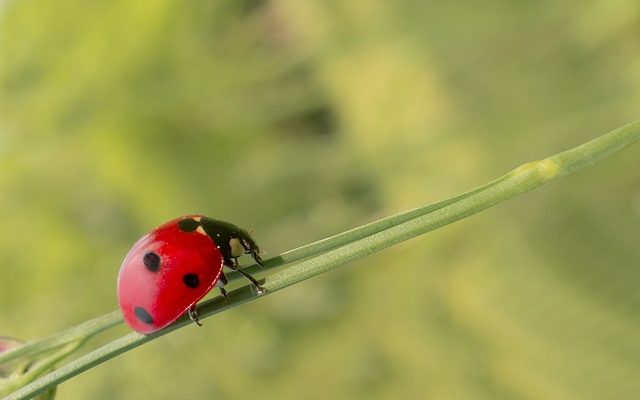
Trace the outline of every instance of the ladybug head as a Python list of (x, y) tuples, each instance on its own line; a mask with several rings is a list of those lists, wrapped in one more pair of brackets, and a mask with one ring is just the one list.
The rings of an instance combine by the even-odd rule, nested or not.
[(230, 223), (202, 216), (199, 221), (195, 222), (194, 226), (201, 226), (204, 232), (212, 238), (219, 247), (226, 260), (232, 258), (237, 258), (245, 254), (251, 255), (258, 264), (262, 265), (259, 247), (247, 231), (237, 226)]
[(229, 245), (230, 243), (231, 252), (234, 257), (238, 257), (244, 254), (248, 254), (252, 256), (257, 263), (262, 266), (262, 260), (260, 256), (260, 248), (250, 235), (249, 233), (243, 230), (239, 230), (239, 232), (236, 232), (236, 237), (231, 237)]

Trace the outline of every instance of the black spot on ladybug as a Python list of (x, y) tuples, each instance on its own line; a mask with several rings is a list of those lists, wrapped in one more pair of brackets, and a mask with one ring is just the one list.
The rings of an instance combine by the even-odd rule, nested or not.
[(142, 322), (146, 324), (151, 324), (153, 323), (153, 319), (152, 317), (144, 308), (140, 307), (135, 307), (134, 311), (137, 318)]
[(192, 232), (196, 230), (200, 224), (199, 222), (195, 220), (190, 218), (186, 218), (178, 222), (178, 226), (180, 230), (187, 232)]
[(161, 259), (159, 255), (154, 252), (149, 252), (145, 254), (143, 258), (143, 262), (145, 266), (149, 271), (153, 272), (157, 272), (160, 268)]
[(192, 273), (188, 273), (183, 276), (183, 281), (186, 286), (190, 288), (196, 288), (200, 285), (199, 279), (197, 275)]

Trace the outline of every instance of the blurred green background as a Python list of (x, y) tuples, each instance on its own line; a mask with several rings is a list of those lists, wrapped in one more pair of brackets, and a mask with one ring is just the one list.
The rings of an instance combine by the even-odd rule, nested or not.
[[(491, 180), (519, 164), (564, 150), (637, 117), (640, 98), (640, 6), (633, 0), (502, 2), (240, 0), (214, 1), (153, 1), (5, 0), (0, 3), (0, 333), (31, 340), (116, 309), (115, 282), (121, 259), (135, 240), (152, 227), (182, 214), (199, 212), (255, 230), (255, 239), (272, 255), (381, 217), (456, 194)], [(268, 297), (171, 334), (80, 375), (60, 388), (59, 399), (247, 399), (640, 399), (640, 199), (639, 148), (632, 148), (587, 169), (474, 217)]]

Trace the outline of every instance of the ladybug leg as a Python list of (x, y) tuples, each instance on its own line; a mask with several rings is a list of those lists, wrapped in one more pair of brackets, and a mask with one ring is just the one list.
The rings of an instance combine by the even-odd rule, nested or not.
[(259, 295), (264, 293), (266, 290), (249, 274), (241, 270), (238, 262), (237, 258), (233, 258), (232, 261), (229, 266), (231, 269), (241, 274), (255, 285), (257, 289)]
[(202, 326), (202, 324), (199, 319), (198, 316), (196, 309), (196, 305), (194, 303), (188, 310), (188, 312), (189, 318), (199, 326)]
[(225, 273), (221, 273), (220, 277), (216, 285), (219, 289), (222, 295), (225, 299), (226, 301), (228, 298), (227, 292), (224, 286), (229, 282), (224, 274)]
[(263, 264), (261, 256), (260, 257), (259, 252), (255, 251), (252, 251), (251, 254), (252, 257), (258, 265), (262, 268), (264, 268), (264, 264)]
[(242, 238), (240, 243), (244, 249), (244, 254), (250, 254), (257, 264), (262, 268), (264, 268), (264, 265), (261, 258), (259, 249), (255, 244), (253, 245), (248, 241), (244, 238)]

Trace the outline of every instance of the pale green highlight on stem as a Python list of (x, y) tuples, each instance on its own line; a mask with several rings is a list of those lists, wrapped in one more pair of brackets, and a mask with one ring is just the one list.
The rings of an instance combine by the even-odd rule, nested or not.
[[(266, 295), (258, 296), (247, 286), (231, 291), (227, 301), (217, 297), (202, 303), (198, 309), (202, 319), (225, 310), (256, 299), (391, 246), (467, 217), (529, 190), (588, 165), (640, 139), (640, 119), (579, 146), (542, 160), (526, 163), (494, 181), (458, 196), (380, 220), (290, 251), (266, 261), (266, 269), (301, 261), (293, 266), (266, 276), (263, 285), (267, 290)], [(5, 400), (15, 400), (29, 398), (59, 384), (84, 371), (140, 345), (191, 323), (187, 318), (182, 318), (177, 323), (154, 335), (146, 336), (130, 333), (80, 357), (38, 379), (9, 395)], [(33, 342), (0, 357), (0, 363), (17, 356), (38, 354), (80, 339), (89, 337), (120, 323), (121, 319), (118, 312), (114, 312), (38, 342)], [(250, 270), (256, 270), (256, 266), (250, 266)]]

